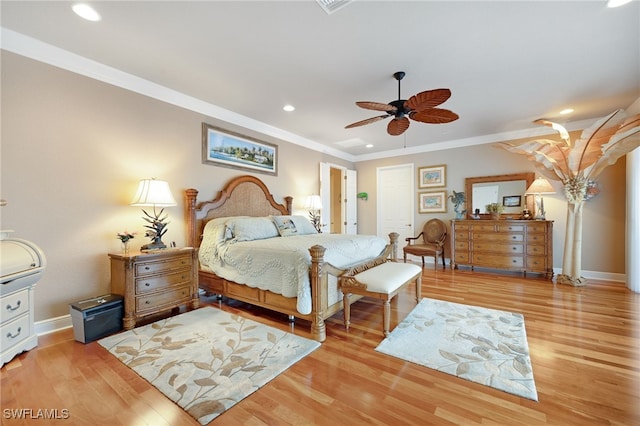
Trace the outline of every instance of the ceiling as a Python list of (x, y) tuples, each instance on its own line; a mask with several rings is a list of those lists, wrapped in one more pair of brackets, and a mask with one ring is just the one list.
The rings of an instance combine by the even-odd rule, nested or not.
[[(566, 124), (581, 123), (627, 107), (640, 97), (640, 3), (636, 1), (616, 9), (608, 9), (604, 0), (574, 1), (374, 1), (356, 0), (329, 15), (314, 1), (120, 1), (90, 2), (103, 18), (98, 22), (85, 21), (70, 11), (71, 2), (1, 1), (3, 48), (21, 53), (15, 39), (32, 38), (124, 72), (150, 82), (217, 108), (211, 111), (233, 112), (216, 117), (354, 161), (397, 154), (492, 142), (505, 137), (523, 137), (539, 130), (531, 121), (542, 117)], [(413, 122), (403, 136), (389, 136), (386, 131), (387, 120), (347, 130), (344, 126), (382, 113), (358, 108), (354, 101), (373, 101), (387, 103), (397, 99), (398, 89), (393, 72), (407, 72), (402, 84), (403, 100), (421, 91), (449, 87), (453, 96), (440, 107), (455, 111), (461, 118), (449, 124), (426, 124)], [(571, 106), (575, 112), (561, 117), (558, 111)], [(296, 106), (295, 112), (282, 111), (284, 103)]]

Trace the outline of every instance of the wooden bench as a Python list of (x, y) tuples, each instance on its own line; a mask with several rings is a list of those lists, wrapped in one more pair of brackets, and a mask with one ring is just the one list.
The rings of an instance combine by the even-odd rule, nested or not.
[(415, 298), (418, 303), (421, 298), (421, 280), (422, 268), (413, 264), (391, 262), (391, 261), (380, 260), (371, 264), (366, 264), (348, 271), (338, 278), (338, 284), (343, 294), (344, 316), (345, 326), (348, 330), (350, 323), (350, 305), (349, 294), (355, 294), (383, 300), (383, 331), (385, 336), (389, 335), (390, 321), (390, 301), (395, 296), (406, 286), (415, 281)]

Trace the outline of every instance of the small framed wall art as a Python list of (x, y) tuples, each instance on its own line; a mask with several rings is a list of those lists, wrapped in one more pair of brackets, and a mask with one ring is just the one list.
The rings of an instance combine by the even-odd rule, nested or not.
[(418, 193), (418, 197), (419, 213), (445, 213), (447, 210), (446, 197), (447, 199), (446, 191), (444, 190), (442, 191), (436, 191), (422, 192)]
[(437, 165), (435, 166), (430, 166), (422, 167), (418, 168), (418, 187), (422, 189), (427, 188), (446, 187), (446, 165)]
[(520, 207), (521, 205), (521, 196), (517, 196), (515, 195), (513, 196), (503, 196), (503, 202), (502, 204), (506, 207)]
[(202, 151), (203, 163), (232, 168), (250, 170), (256, 172), (277, 175), (278, 153), (278, 147), (275, 145), (206, 124), (202, 122)]

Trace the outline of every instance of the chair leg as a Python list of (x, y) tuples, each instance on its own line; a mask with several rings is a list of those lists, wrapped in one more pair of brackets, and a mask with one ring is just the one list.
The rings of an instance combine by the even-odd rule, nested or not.
[(407, 261), (407, 256), (406, 252), (403, 253), (403, 258), (405, 264)]
[(443, 271), (446, 268), (444, 254), (443, 252), (441, 255), (443, 267)]
[(390, 298), (384, 301), (383, 312), (383, 331), (386, 338), (389, 335), (390, 321), (390, 316), (391, 312), (390, 305)]
[(345, 293), (343, 295), (343, 315), (345, 328), (348, 330), (349, 329), (350, 321), (350, 311), (349, 294)]
[(415, 292), (416, 302), (419, 303), (421, 299), (421, 276), (418, 276), (415, 283), (416, 287)]
[(422, 267), (424, 270), (425, 266), (425, 261), (424, 256), (421, 257), (422, 261)]

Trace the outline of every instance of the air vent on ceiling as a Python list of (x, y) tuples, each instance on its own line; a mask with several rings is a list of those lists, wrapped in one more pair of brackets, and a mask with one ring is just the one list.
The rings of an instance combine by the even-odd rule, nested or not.
[(323, 9), (327, 14), (330, 14), (345, 6), (354, 0), (316, 0), (317, 2)]

